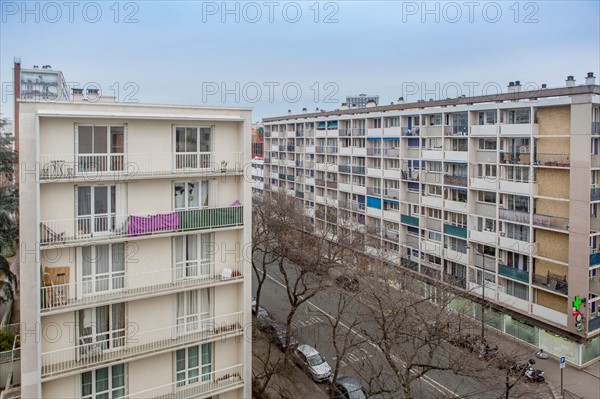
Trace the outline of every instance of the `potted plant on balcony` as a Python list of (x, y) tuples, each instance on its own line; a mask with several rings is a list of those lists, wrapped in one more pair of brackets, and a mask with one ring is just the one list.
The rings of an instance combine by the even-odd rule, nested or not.
[(222, 160), (221, 163), (221, 172), (223, 173), (227, 171), (227, 168), (228, 162), (224, 160)]

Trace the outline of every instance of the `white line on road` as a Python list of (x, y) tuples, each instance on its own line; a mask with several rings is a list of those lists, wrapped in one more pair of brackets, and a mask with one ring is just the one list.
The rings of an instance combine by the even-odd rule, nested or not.
[[(438, 382), (430, 377), (426, 375), (420, 377), (433, 388), (442, 394), (450, 394), (454, 398), (460, 398), (456, 393)], [(371, 346), (380, 351), (381, 349), (375, 344), (369, 340), (357, 331), (344, 324), (340, 319), (339, 324), (356, 335), (370, 344)], [(335, 321), (335, 318), (331, 315), (310, 301), (305, 302), (310, 305), (327, 317)], [(402, 366), (406, 368), (406, 363), (397, 357), (398, 356), (391, 355), (392, 359)], [(286, 286), (278, 280), (271, 276), (266, 276), (270, 279), (277, 284), (286, 289)], [(412, 370), (410, 371), (416, 373), (416, 371)]]

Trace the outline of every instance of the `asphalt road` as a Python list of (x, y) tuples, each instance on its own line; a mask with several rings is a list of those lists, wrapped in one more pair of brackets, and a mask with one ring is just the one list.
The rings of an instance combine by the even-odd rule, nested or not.
[[(504, 375), (499, 370), (496, 377), (485, 362), (481, 362), (488, 376), (484, 382), (471, 377), (460, 376), (447, 371), (432, 371), (410, 385), (416, 398), (470, 398), (495, 399), (501, 397), (504, 386)], [(299, 308), (293, 324), (300, 343), (306, 343), (316, 348), (333, 367), (336, 353), (332, 341), (332, 329), (328, 320), (337, 314), (336, 308), (339, 295), (347, 295), (342, 289), (331, 288), (317, 295)], [(386, 379), (382, 376), (390, 372), (381, 353), (376, 346), (368, 341), (352, 349), (341, 362), (340, 374), (353, 376), (362, 381), (368, 390), (368, 383), (375, 375), (379, 374), (378, 382)], [(266, 308), (273, 317), (280, 321), (285, 320), (290, 308), (282, 278), (276, 269), (272, 269), (261, 293), (260, 306)], [(548, 398), (549, 391), (545, 385), (531, 384), (520, 384), (511, 391), (511, 398), (521, 397), (534, 398)], [(400, 354), (391, 354), (396, 363), (403, 364)], [(341, 319), (343, 327), (347, 327), (352, 322), (344, 320), (344, 314)], [(388, 394), (377, 397), (399, 397), (398, 393), (391, 396)], [(353, 333), (361, 337), (360, 332), (354, 329)], [(356, 302), (354, 306), (369, 306)], [(311, 380), (307, 377), (306, 381), (310, 384)], [(253, 284), (256, 288), (256, 279)]]

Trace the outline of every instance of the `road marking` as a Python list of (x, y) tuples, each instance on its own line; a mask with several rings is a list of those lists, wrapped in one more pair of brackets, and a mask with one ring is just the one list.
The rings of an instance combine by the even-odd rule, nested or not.
[[(456, 393), (433, 379), (427, 375), (423, 375), (421, 378), (425, 382), (429, 384), (432, 388), (436, 390), (442, 394), (450, 394), (454, 398), (460, 398)], [(381, 349), (375, 344), (369, 340), (357, 331), (344, 324), (340, 319), (339, 324), (348, 330), (354, 333), (355, 335), (364, 340), (377, 350), (380, 351)], [(331, 315), (310, 301), (306, 301), (306, 303), (312, 306), (317, 310), (330, 319), (335, 321), (335, 318)], [(403, 367), (406, 367), (406, 363), (394, 355), (391, 355), (392, 359)], [(267, 275), (268, 278), (283, 288), (286, 288), (286, 286), (278, 280), (271, 276)], [(411, 372), (418, 373), (412, 369)]]

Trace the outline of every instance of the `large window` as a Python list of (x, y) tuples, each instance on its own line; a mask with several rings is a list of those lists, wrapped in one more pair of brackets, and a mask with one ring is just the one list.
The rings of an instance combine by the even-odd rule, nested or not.
[(529, 292), (528, 286), (523, 284), (518, 283), (511, 280), (506, 280), (506, 293), (510, 295), (524, 300), (528, 300)]
[(184, 349), (177, 350), (175, 355), (176, 369), (176, 375), (177, 387), (180, 387), (196, 383), (200, 381), (206, 381), (210, 379), (210, 374), (212, 370), (212, 343), (208, 343), (200, 346), (195, 346)]
[(495, 124), (497, 120), (497, 112), (495, 111), (482, 111), (478, 113), (479, 123), (479, 125), (490, 124)]
[(86, 309), (78, 311), (78, 324), (80, 351), (80, 355), (83, 357), (95, 356), (105, 350), (123, 346), (125, 343), (125, 306), (123, 302), (119, 304), (109, 305)]
[(77, 126), (78, 172), (101, 171), (119, 171), (123, 170), (124, 141), (124, 126), (86, 126)]
[(203, 327), (208, 327), (202, 325), (202, 320), (208, 319), (210, 315), (210, 294), (209, 289), (203, 289), (177, 293), (177, 311), (176, 322), (178, 334), (182, 334), (187, 332), (196, 331)]
[(175, 134), (176, 168), (206, 168), (210, 167), (210, 153), (212, 149), (212, 129), (209, 127), (175, 127)]
[(82, 373), (81, 376), (81, 395), (82, 399), (115, 399), (125, 397), (125, 368), (124, 364), (119, 364), (113, 366)]
[(506, 123), (511, 124), (526, 124), (530, 123), (530, 109), (520, 109), (516, 110), (511, 110), (507, 112), (507, 117), (508, 119)]
[(174, 185), (174, 207), (176, 210), (187, 209), (196, 209), (209, 206), (209, 184), (208, 180), (200, 180), (202, 181), (176, 182)]
[(125, 288), (125, 266), (124, 243), (82, 247), (81, 252), (82, 294), (85, 295), (117, 290)]
[(479, 146), (477, 147), (481, 150), (496, 150), (497, 148), (497, 141), (494, 137), (494, 139), (487, 138), (483, 138), (478, 140)]
[(204, 277), (209, 275), (212, 261), (211, 256), (212, 238), (211, 234), (194, 234), (174, 237), (173, 240), (175, 259), (174, 268), (175, 266), (175, 279), (178, 281), (183, 279)]

